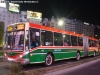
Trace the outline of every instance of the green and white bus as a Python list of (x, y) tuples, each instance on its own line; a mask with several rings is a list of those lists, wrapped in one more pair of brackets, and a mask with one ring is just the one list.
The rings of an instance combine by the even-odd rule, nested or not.
[(74, 32), (72, 32), (61, 30), (56, 28), (48, 27), (40, 25), (27, 22), (20, 22), (22, 23), (17, 23), (9, 25), (7, 28), (6, 35), (4, 55), (6, 60), (11, 62), (12, 61), (21, 64), (28, 64), (43, 63), (47, 66), (50, 66), (55, 61), (67, 59), (76, 58), (76, 60), (78, 60), (82, 57), (94, 55), (92, 56), (96, 56), (99, 52), (98, 47), (99, 49), (98, 39), (92, 38), (94, 37), (85, 36), (81, 34), (78, 34)]

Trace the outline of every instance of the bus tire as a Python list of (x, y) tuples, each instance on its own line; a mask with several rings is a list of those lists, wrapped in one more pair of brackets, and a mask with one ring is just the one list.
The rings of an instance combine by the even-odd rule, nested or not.
[(50, 53), (46, 55), (45, 62), (45, 66), (49, 66), (52, 65), (53, 61), (53, 57)]
[(93, 55), (95, 58), (96, 55), (96, 51), (94, 51)]
[(77, 62), (79, 59), (80, 61), (81, 56), (79, 52), (77, 52), (76, 57)]

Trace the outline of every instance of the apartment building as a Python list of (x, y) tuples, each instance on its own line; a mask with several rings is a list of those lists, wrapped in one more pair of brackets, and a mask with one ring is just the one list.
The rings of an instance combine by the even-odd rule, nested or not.
[(7, 26), (13, 23), (20, 22), (20, 15), (18, 14), (8, 12), (7, 8), (1, 7), (0, 8), (0, 21), (3, 22), (4, 22), (4, 31), (6, 31)]
[[(46, 19), (48, 18), (43, 19), (43, 24), (48, 25), (47, 23), (49, 22), (51, 27), (58, 28), (64, 30), (70, 31), (78, 33), (83, 34), (87, 36), (91, 36), (94, 37), (94, 29), (93, 25), (85, 22), (83, 22), (80, 20), (72, 19), (64, 18), (64, 17), (59, 19), (55, 19), (53, 16), (51, 19)], [(59, 25), (58, 23), (60, 19), (61, 20), (64, 22), (63, 25)]]
[(86, 25), (88, 24), (85, 24), (81, 27), (83, 27), (82, 30), (83, 34), (87, 36), (93, 36), (94, 38), (94, 26), (93, 28), (92, 24)]

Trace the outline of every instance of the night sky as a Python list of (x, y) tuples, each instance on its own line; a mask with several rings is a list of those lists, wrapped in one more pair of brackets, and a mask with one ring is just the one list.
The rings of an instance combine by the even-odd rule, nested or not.
[[(82, 22), (86, 22), (92, 24), (96, 25), (95, 26), (99, 25), (100, 27), (100, 1), (98, 0), (32, 0), (33, 1), (39, 1), (39, 3), (18, 3), (16, 4), (20, 4), (20, 10), (26, 10), (24, 11), (28, 10), (33, 11), (42, 12), (43, 16), (41, 17), (46, 18), (51, 18), (53, 16), (56, 18), (67, 17), (65, 18), (74, 19), (81, 20)], [(99, 29), (96, 27), (94, 31), (95, 35), (99, 35), (96, 37), (97, 39), (97, 37), (100, 38), (100, 29)], [(11, 1), (16, 1), (14, 0), (8, 0)], [(32, 1), (30, 0), (26, 0), (29, 1)], [(15, 0), (17, 1), (19, 0), (17, 0)], [(25, 0), (23, 1), (27, 1)], [(23, 0), (20, 0), (21, 1)]]
[[(24, 10), (29, 10), (42, 12), (43, 16), (43, 18), (48, 17), (46, 18), (51, 18), (51, 16), (54, 16), (55, 18), (64, 17), (71, 19), (83, 20), (81, 21), (86, 22), (96, 25), (100, 25), (100, 1), (98, 0), (38, 0), (40, 2), (38, 3), (31, 3), (27, 4), (27, 3), (20, 4), (21, 8), (19, 9)], [(37, 0), (35, 0), (33, 0), (35, 1)]]

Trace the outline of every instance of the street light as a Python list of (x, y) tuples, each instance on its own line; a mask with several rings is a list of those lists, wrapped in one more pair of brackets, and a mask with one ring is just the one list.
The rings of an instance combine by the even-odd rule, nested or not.
[(96, 34), (95, 36), (97, 36)]
[(58, 23), (59, 26), (62, 26), (63, 24), (63, 20), (59, 20)]

